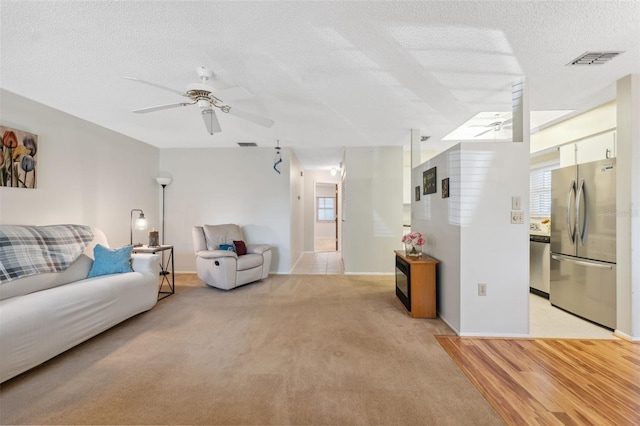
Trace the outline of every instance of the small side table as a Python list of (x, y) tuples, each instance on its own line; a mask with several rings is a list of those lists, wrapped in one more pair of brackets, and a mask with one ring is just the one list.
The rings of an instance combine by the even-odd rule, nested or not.
[[(133, 253), (149, 253), (154, 254), (162, 252), (160, 267), (161, 269), (160, 274), (161, 280), (158, 295), (159, 296), (158, 300), (161, 300), (175, 293), (174, 261), (174, 249), (173, 245), (163, 245), (151, 247), (146, 245), (132, 248)], [(165, 262), (164, 260), (164, 251), (169, 251), (169, 255)], [(167, 290), (162, 290), (166, 283)], [(170, 274), (171, 279), (168, 278)]]

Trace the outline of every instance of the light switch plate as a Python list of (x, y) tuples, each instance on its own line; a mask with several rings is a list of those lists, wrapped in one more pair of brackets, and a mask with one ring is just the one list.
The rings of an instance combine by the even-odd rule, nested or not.
[(512, 210), (521, 210), (521, 197), (519, 196), (512, 196)]
[(511, 213), (511, 223), (514, 224), (524, 224), (524, 212), (520, 210), (512, 210)]
[(486, 287), (486, 283), (478, 283), (478, 296), (485, 296), (487, 295), (486, 291), (487, 291)]

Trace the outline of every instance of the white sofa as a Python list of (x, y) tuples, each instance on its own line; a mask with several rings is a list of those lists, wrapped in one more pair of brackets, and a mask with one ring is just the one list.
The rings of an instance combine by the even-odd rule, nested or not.
[(155, 254), (132, 254), (132, 272), (87, 278), (93, 262), (93, 248), (98, 243), (108, 247), (104, 233), (93, 228), (94, 238), (81, 256), (62, 272), (38, 274), (0, 283), (0, 383), (40, 364), (127, 319), (152, 308), (157, 303), (159, 268), (159, 256)]

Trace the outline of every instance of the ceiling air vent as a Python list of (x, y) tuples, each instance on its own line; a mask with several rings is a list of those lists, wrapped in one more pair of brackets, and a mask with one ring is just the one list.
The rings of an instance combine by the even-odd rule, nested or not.
[(573, 60), (566, 65), (600, 65), (604, 64), (608, 62), (620, 54), (625, 52), (619, 51), (609, 51), (607, 52), (587, 52), (581, 55), (577, 58)]
[(256, 147), (257, 145), (257, 143), (253, 142), (238, 142), (238, 145), (242, 147)]

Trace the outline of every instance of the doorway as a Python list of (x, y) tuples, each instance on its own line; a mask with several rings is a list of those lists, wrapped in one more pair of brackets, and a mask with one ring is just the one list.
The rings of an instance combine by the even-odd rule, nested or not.
[(339, 224), (338, 215), (339, 209), (338, 185), (334, 183), (315, 183), (315, 190), (314, 235), (314, 252), (335, 252), (339, 251)]

